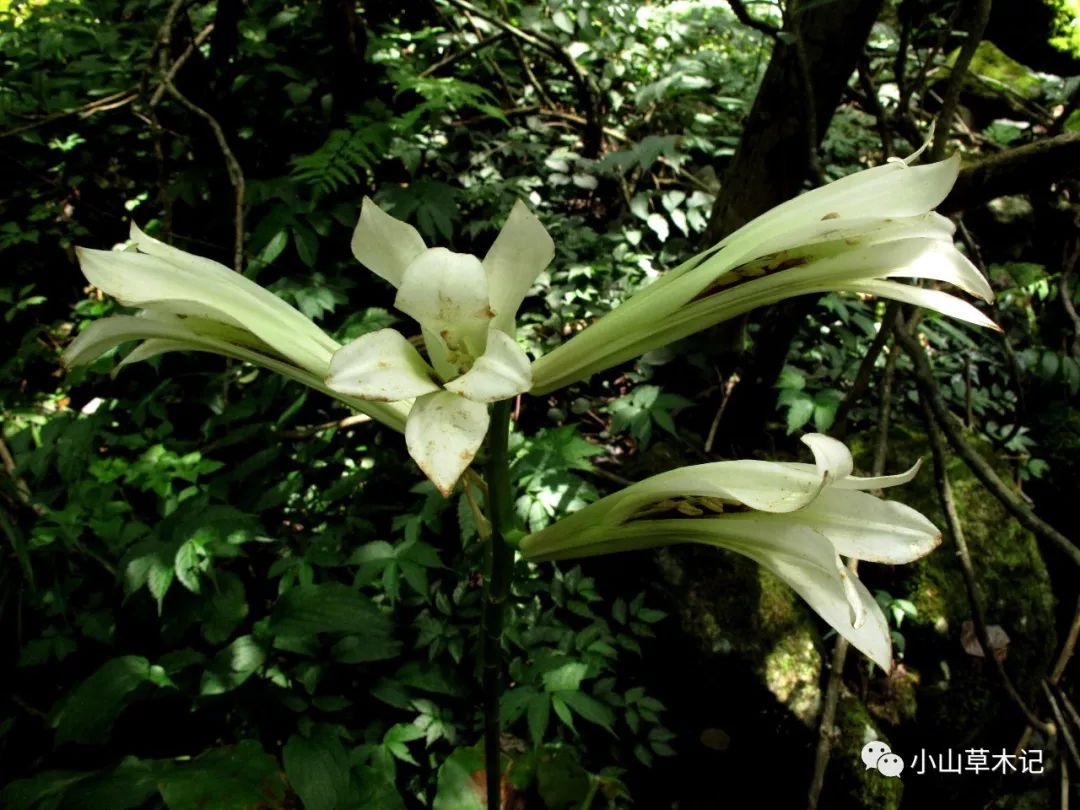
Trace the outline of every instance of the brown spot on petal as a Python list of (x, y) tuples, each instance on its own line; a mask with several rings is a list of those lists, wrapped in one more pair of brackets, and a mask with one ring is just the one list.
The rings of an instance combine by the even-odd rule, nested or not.
[(833, 219), (838, 219), (841, 215), (837, 212), (831, 212), (824, 215), (821, 219), (821, 221), (825, 221)]

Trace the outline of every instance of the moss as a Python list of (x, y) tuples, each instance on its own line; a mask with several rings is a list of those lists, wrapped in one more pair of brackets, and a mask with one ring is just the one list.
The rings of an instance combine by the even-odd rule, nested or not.
[(821, 656), (816, 644), (817, 628), (798, 596), (779, 579), (751, 561), (734, 554), (724, 554), (720, 562), (714, 549), (682, 547), (662, 550), (659, 557), (661, 571), (674, 592), (673, 604), (677, 604), (683, 628), (695, 639), (705, 654), (737, 657), (760, 676), (772, 694), (806, 725), (814, 724), (821, 700), (820, 678), (822, 667)]
[[(978, 740), (982, 745), (994, 741), (997, 734), (1008, 735), (1016, 715), (989, 661), (966, 654), (961, 643), (962, 624), (972, 616), (967, 591), (954, 550), (948, 541), (925, 559), (893, 570), (886, 586), (891, 594), (913, 601), (919, 614), (900, 628), (907, 639), (907, 665), (922, 676), (916, 694), (921, 732), (938, 734), (949, 741)], [(976, 575), (983, 594), (988, 623), (1002, 626), (1010, 638), (1005, 667), (1025, 698), (1034, 698), (1055, 654), (1055, 603), (1047, 570), (1035, 540), (974, 477), (960, 458), (951, 458), (947, 468)], [(939, 528), (945, 524), (930, 463), (911, 483), (888, 494), (926, 514)], [(893, 469), (900, 469), (928, 454), (925, 436), (919, 433), (895, 431), (891, 443)], [(994, 458), (993, 449), (983, 445), (977, 448), (988, 458)]]
[(864, 704), (853, 696), (844, 694), (837, 705), (837, 742), (830, 760), (829, 777), (825, 787), (832, 795), (827, 797), (830, 801), (823, 801), (821, 806), (834, 807), (872, 808), (876, 810), (895, 810), (900, 807), (903, 791), (903, 779), (885, 777), (874, 769), (867, 769), (861, 759), (862, 748), (868, 742), (875, 740), (890, 742)]
[[(1010, 57), (990, 41), (984, 40), (977, 47), (964, 83), (964, 91), (976, 96), (999, 95), (1003, 93), (1017, 95), (1029, 101), (1041, 98), (1047, 90), (1047, 83), (1038, 73)], [(947, 61), (949, 68), (955, 63), (959, 49), (950, 54)]]

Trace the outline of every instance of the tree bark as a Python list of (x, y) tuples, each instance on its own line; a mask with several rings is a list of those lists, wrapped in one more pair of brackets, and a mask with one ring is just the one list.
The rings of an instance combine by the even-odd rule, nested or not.
[[(883, 5), (883, 0), (834, 0), (801, 13), (795, 4), (776, 45), (714, 208), (705, 237), (710, 245), (750, 220), (800, 192), (808, 176), (818, 172), (817, 152), (849, 79), (857, 67), (872, 26)], [(764, 312), (747, 373), (732, 397), (721, 433), (737, 438), (736, 445), (754, 445), (774, 407), (774, 387), (796, 331), (812, 307), (812, 299), (787, 302)]]

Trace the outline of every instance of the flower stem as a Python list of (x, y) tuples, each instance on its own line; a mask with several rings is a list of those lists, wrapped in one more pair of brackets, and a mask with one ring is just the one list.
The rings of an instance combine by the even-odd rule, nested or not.
[(485, 761), (488, 810), (501, 810), (501, 771), (499, 701), (501, 686), (501, 648), (504, 609), (509, 593), (513, 573), (514, 549), (506, 542), (506, 535), (513, 529), (509, 469), (508, 441), (511, 400), (494, 403), (488, 437), (487, 488), (487, 506), (491, 529), (486, 558), (480, 659), (483, 696)]

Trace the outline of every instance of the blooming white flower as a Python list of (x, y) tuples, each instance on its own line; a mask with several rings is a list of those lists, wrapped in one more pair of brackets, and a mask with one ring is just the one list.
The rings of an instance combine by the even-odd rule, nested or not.
[(142, 309), (138, 314), (107, 317), (91, 323), (67, 346), (62, 359), (67, 366), (86, 365), (121, 343), (136, 340), (143, 342), (121, 362), (121, 367), (168, 351), (193, 350), (212, 352), (264, 366), (329, 394), (399, 431), (403, 429), (408, 408), (400, 403), (373, 403), (358, 401), (327, 389), (323, 381), (333, 356), (341, 345), (295, 308), (242, 275), (214, 261), (185, 252), (144, 234), (133, 222), (130, 236), (139, 252), (76, 248), (82, 274), (96, 287), (126, 305)]
[(681, 468), (646, 479), (588, 506), (522, 541), (520, 551), (533, 561), (564, 559), (690, 542), (724, 547), (749, 557), (784, 580), (839, 633), (886, 671), (891, 667), (891, 639), (886, 619), (872, 595), (842, 562), (839, 555), (876, 562), (894, 564), (910, 562), (931, 552), (941, 541), (941, 532), (921, 513), (901, 503), (879, 499), (863, 491), (894, 486), (912, 480), (919, 465), (899, 475), (868, 478), (852, 477), (852, 455), (841, 442), (819, 434), (808, 434), (802, 439), (814, 453), (816, 465), (752, 460), (725, 461)]
[(485, 437), (490, 421), (487, 404), (525, 393), (533, 385), (529, 358), (514, 340), (516, 312), (535, 279), (554, 257), (554, 243), (538, 219), (519, 200), (483, 261), (474, 256), (426, 246), (415, 228), (390, 216), (365, 197), (352, 244), (354, 255), (364, 266), (397, 288), (395, 307), (414, 319), (420, 326), (430, 365), (403, 335), (389, 328), (364, 335), (340, 349), (332, 358), (326, 384), (334, 390), (366, 400), (389, 401), (415, 398), (405, 429), (408, 452), (441, 493), (449, 495), (463, 471), (469, 466)]
[(756, 218), (714, 246), (683, 263), (533, 364), (533, 394), (544, 394), (750, 310), (798, 295), (836, 291), (866, 293), (918, 305), (982, 326), (998, 328), (974, 306), (943, 291), (912, 286), (891, 279), (919, 278), (948, 282), (986, 301), (994, 299), (990, 284), (953, 245), (954, 224), (932, 210), (948, 195), (960, 169), (959, 156), (915, 168), (899, 160), (854, 174), (794, 198)]

